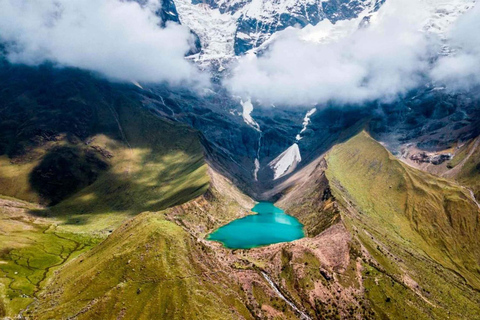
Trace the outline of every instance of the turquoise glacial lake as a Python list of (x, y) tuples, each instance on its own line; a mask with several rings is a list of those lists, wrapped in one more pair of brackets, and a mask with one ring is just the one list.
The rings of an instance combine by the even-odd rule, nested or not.
[(251, 210), (257, 214), (247, 216), (233, 221), (219, 228), (209, 235), (207, 239), (220, 242), (226, 247), (232, 249), (247, 249), (276, 243), (293, 241), (304, 237), (303, 226), (297, 219), (287, 214), (281, 209), (268, 202), (261, 202), (256, 205)]

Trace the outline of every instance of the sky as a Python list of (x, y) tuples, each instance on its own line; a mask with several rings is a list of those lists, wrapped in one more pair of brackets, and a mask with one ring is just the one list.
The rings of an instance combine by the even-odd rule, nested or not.
[[(372, 101), (392, 102), (414, 88), (430, 83), (454, 92), (470, 89), (480, 83), (480, 5), (460, 17), (441, 37), (434, 33), (425, 32), (425, 22), (432, 14), (430, 7), (419, 5), (427, 0), (387, 0), (367, 28), (358, 28), (359, 20), (340, 22), (334, 25), (326, 20), (303, 29), (289, 28), (279, 33), (263, 55), (250, 54), (241, 57), (231, 65), (231, 75), (222, 82), (233, 95), (265, 105), (278, 104), (294, 106), (314, 105), (330, 102), (341, 104), (360, 104)], [(162, 82), (189, 87), (208, 86), (210, 75), (207, 70), (202, 72), (185, 57), (194, 39), (186, 26), (170, 23), (163, 29), (159, 27), (160, 19), (155, 13), (160, 1), (150, 0), (143, 6), (134, 1), (104, 0), (0, 0), (0, 39), (7, 44), (7, 57), (10, 62), (37, 65), (49, 60), (61, 66), (76, 67), (93, 71), (115, 81)], [(332, 39), (318, 36), (333, 28), (345, 31), (340, 38)], [(452, 52), (448, 57), (440, 54), (445, 41)]]

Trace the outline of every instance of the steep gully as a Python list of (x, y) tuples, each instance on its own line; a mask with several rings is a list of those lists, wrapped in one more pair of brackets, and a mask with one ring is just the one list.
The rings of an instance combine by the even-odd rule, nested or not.
[(477, 200), (473, 191), (472, 190), (467, 188), (467, 189), (469, 192), (472, 198), (472, 199), (478, 207), (480, 210), (480, 204)]
[[(289, 169), (294, 168), (301, 160), (300, 152), (297, 143), (302, 139), (302, 135), (306, 130), (310, 122), (310, 117), (316, 112), (316, 108), (313, 108), (307, 112), (304, 118), (302, 130), (296, 135), (294, 145), (293, 145), (268, 164), (274, 171), (274, 179), (280, 178), (289, 172)], [(255, 181), (258, 181), (258, 172), (260, 169), (260, 157), (262, 134), (259, 124), (252, 118), (251, 114), (253, 110), (253, 106), (249, 97), (244, 103), (242, 99), (241, 102), (243, 109), (242, 115), (245, 122), (254, 129), (259, 132), (258, 144), (256, 156), (254, 162), (255, 168), (253, 174)], [(291, 301), (284, 296), (276, 285), (268, 275), (264, 271), (260, 271), (263, 277), (277, 295), (299, 315), (299, 319), (304, 320), (310, 320), (311, 318), (303, 312)], [(293, 153), (288, 151), (293, 148)]]
[[(272, 169), (274, 176), (274, 180), (278, 179), (292, 172), (301, 161), (301, 155), (298, 143), (303, 137), (304, 132), (307, 130), (308, 126), (311, 122), (310, 118), (317, 110), (313, 108), (307, 111), (302, 124), (302, 129), (295, 137), (295, 143), (287, 149), (281, 153), (267, 165)], [(240, 103), (242, 107), (242, 115), (244, 122), (259, 133), (258, 144), (256, 155), (254, 162), (254, 169), (253, 176), (255, 181), (258, 181), (258, 173), (260, 169), (260, 159), (261, 143), (263, 134), (259, 124), (254, 120), (251, 114), (254, 108), (250, 98), (249, 98), (244, 101), (240, 99)]]
[(299, 314), (301, 320), (310, 320), (311, 318), (299, 309), (294, 303), (289, 300), (283, 295), (275, 284), (266, 273), (262, 271), (262, 275), (264, 278), (272, 288), (276, 294), (292, 308), (295, 312)]

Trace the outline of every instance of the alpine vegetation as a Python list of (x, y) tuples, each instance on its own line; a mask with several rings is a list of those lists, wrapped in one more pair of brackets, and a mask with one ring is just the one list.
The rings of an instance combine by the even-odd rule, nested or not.
[(0, 319), (164, 319), (168, 320), (371, 319), (480, 319), (480, 5), (470, 0), (0, 0)]

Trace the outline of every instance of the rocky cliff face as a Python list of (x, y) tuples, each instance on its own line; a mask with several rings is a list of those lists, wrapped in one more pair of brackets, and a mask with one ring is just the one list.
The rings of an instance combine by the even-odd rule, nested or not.
[(434, 152), (444, 150), (478, 135), (480, 108), (474, 93), (455, 95), (432, 88), (417, 90), (409, 94), (405, 99), (390, 104), (372, 103), (362, 106), (352, 106), (318, 105), (313, 108), (291, 108), (287, 106), (263, 107), (251, 101), (244, 101), (232, 97), (226, 92), (220, 89), (208, 96), (201, 98), (187, 91), (173, 91), (164, 87), (156, 87), (149, 91), (138, 89), (144, 105), (157, 115), (189, 124), (201, 132), (210, 162), (248, 193), (258, 200), (268, 198), (264, 192), (283, 182), (289, 176), (303, 167), (338, 143), (344, 141), (365, 128), (386, 145), (397, 156), (402, 157), (402, 150), (415, 148), (416, 152)]

